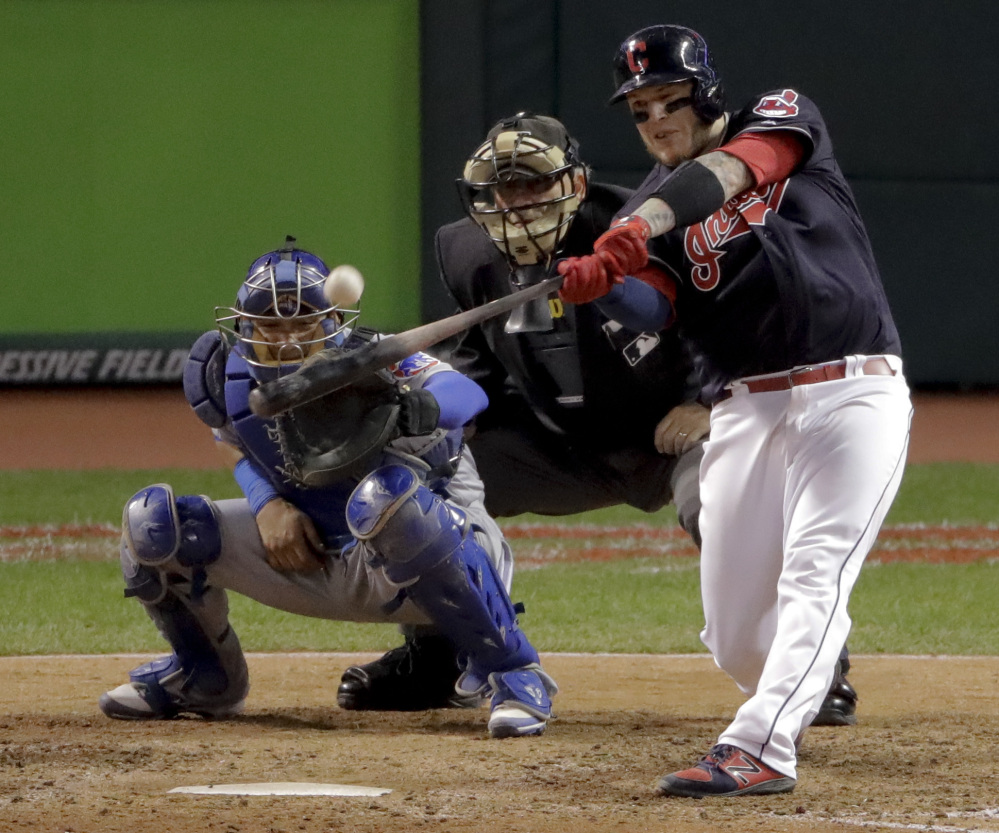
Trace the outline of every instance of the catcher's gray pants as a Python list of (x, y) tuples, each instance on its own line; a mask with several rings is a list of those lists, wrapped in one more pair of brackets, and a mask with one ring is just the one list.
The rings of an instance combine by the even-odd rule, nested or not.
[[(368, 543), (358, 543), (340, 554), (326, 558), (326, 570), (304, 573), (278, 571), (269, 566), (253, 515), (245, 499), (215, 501), (219, 515), (222, 535), (221, 557), (207, 568), (208, 587), (232, 590), (274, 608), (301, 615), (339, 621), (384, 622), (412, 625), (430, 624), (426, 616), (408, 601), (395, 604), (401, 587), (389, 581), (382, 569), (369, 566), (368, 559), (373, 554)], [(462, 507), (476, 529), (475, 538), (493, 561), (505, 585), (509, 587), (512, 571), (512, 555), (497, 525), (480, 504)]]
[[(229, 625), (227, 590), (235, 591), (271, 607), (306, 616), (334, 620), (398, 623), (405, 626), (430, 625), (430, 619), (408, 600), (398, 601), (400, 586), (390, 581), (383, 570), (367, 563), (374, 554), (370, 544), (362, 542), (327, 557), (324, 569), (306, 573), (277, 571), (268, 564), (255, 519), (245, 499), (213, 501), (222, 545), (217, 558), (202, 568), (185, 568), (174, 559), (165, 564), (156, 582), (143, 584), (143, 576), (159, 571), (138, 566), (125, 536), (120, 556), (128, 587), (161, 588), (159, 597), (145, 596), (144, 607), (181, 661), (184, 674), (172, 674), (161, 682), (177, 702), (191, 709), (228, 707), (245, 698), (249, 686), (246, 665), (237, 636)], [(512, 555), (496, 523), (487, 515), (479, 499), (461, 508), (472, 523), (476, 541), (496, 566), (500, 580), (509, 588), (512, 572)]]

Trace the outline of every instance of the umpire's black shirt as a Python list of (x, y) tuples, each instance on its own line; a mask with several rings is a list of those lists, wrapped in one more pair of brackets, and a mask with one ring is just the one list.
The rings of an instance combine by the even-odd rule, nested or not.
[[(470, 329), (446, 347), (450, 363), (485, 388), (492, 404), (476, 421), (481, 428), (505, 422), (525, 400), (542, 422), (592, 446), (607, 448), (637, 446), (653, 450), (654, 426), (675, 406), (697, 393), (688, 389), (689, 365), (675, 331), (637, 334), (608, 319), (594, 304), (566, 305), (556, 298), (549, 303), (554, 316), (552, 332), (505, 334), (506, 314)], [(512, 293), (511, 270), (504, 256), (472, 219), (466, 218), (438, 229), (435, 242), (438, 265), (442, 280), (461, 310), (465, 310)], [(587, 197), (573, 221), (559, 256), (566, 257), (591, 253), (594, 242), (633, 193), (614, 186), (590, 183)]]

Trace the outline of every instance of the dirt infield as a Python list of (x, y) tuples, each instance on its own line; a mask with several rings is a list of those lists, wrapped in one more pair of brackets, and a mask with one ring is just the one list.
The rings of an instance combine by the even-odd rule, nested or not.
[[(999, 831), (998, 764), (993, 752), (999, 729), (999, 658), (910, 659), (860, 656), (854, 676), (862, 697), (858, 727), (810, 729), (804, 736), (797, 789), (790, 795), (697, 801), (656, 797), (653, 786), (662, 774), (688, 765), (709, 747), (740, 701), (731, 683), (706, 657), (545, 655), (544, 662), (564, 688), (556, 700), (558, 717), (541, 738), (494, 741), (485, 736), (485, 709), (402, 714), (342, 712), (333, 705), (333, 685), (346, 665), (368, 655), (250, 655), (253, 689), (244, 715), (226, 723), (187, 719), (151, 724), (110, 721), (96, 711), (98, 693), (122, 680), (141, 657), (0, 658), (0, 831), (133, 833), (140, 831), (267, 833), (302, 831), (502, 831), (506, 833), (603, 833), (607, 831), (831, 831), (870, 830)], [(391, 794), (375, 798), (170, 795), (172, 787), (257, 782), (295, 782), (364, 785), (391, 789)]]
[[(160, 389), (113, 389), (53, 390), (9, 389), (0, 391), (0, 425), (4, 426), (4, 436), (0, 441), (0, 470), (117, 468), (138, 469), (167, 467), (216, 468), (220, 465), (209, 432), (194, 415), (178, 388)], [(914, 398), (915, 408), (909, 462), (968, 461), (999, 463), (999, 395), (917, 394)]]

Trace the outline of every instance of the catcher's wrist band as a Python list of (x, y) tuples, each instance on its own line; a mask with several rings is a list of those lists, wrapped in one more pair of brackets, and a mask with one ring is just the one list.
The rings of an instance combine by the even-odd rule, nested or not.
[(256, 470), (247, 458), (243, 457), (234, 467), (234, 477), (241, 488), (249, 503), (254, 516), (268, 503), (279, 496), (272, 484)]
[(714, 173), (705, 166), (691, 160), (683, 163), (676, 168), (654, 195), (667, 203), (674, 212), (676, 228), (685, 227), (704, 220), (724, 205), (726, 199), (723, 186)]

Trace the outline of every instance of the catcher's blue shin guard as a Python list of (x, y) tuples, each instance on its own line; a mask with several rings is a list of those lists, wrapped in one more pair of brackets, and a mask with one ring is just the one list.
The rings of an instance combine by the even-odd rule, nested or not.
[(475, 538), (473, 528), (463, 513), (420, 484), (415, 472), (404, 466), (386, 466), (367, 476), (358, 486), (348, 503), (348, 522), (355, 538), (370, 542), (379, 555), (388, 578), (405, 587), (405, 596), (424, 612), (469, 658), (456, 690), (463, 695), (492, 695), (491, 733), (495, 738), (540, 733), (551, 714), (550, 696), (558, 691), (555, 682), (540, 669), (538, 654), (518, 626), (515, 608), (491, 560)]
[(213, 508), (207, 499), (188, 495), (175, 500), (169, 486), (158, 485), (141, 491), (126, 506), (120, 559), (128, 596), (137, 597), (175, 653), (132, 670), (129, 682), (103, 694), (98, 705), (107, 716), (122, 719), (165, 719), (187, 712), (209, 717), (222, 717), (240, 712), (248, 690), (248, 670), (236, 635), (228, 625), (225, 592), (205, 586), (205, 567), (217, 560), (221, 551), (221, 537)]

